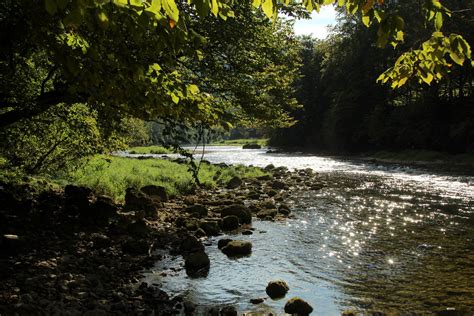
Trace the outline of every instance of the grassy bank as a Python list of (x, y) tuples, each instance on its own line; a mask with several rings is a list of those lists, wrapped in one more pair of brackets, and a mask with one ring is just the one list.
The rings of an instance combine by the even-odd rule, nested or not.
[(451, 154), (440, 152), (435, 151), (415, 150), (406, 150), (397, 152), (384, 151), (380, 151), (373, 153), (364, 154), (364, 158), (373, 159), (389, 162), (421, 163), (430, 164), (445, 164), (468, 165), (474, 165), (474, 154)]
[(211, 146), (242, 146), (246, 144), (257, 144), (263, 146), (267, 146), (268, 142), (269, 139), (236, 139), (232, 140), (224, 140), (215, 142), (208, 144)]
[[(159, 185), (165, 187), (168, 193), (173, 196), (189, 192), (194, 186), (191, 174), (188, 171), (188, 165), (160, 159), (136, 159), (106, 156), (96, 156), (84, 166), (71, 174), (68, 180), (73, 183), (89, 187), (93, 189), (98, 193), (108, 195), (119, 201), (123, 201), (126, 188), (131, 187), (139, 188), (146, 185)], [(267, 174), (260, 169), (242, 166), (234, 166), (225, 168), (212, 165), (202, 164), (199, 175), (200, 182), (207, 187), (214, 187), (220, 184), (225, 184), (234, 176), (238, 176), (242, 178), (249, 178), (261, 176)]]
[(131, 154), (170, 154), (174, 152), (170, 149), (166, 148), (162, 146), (142, 146), (138, 147), (132, 147), (127, 150)]

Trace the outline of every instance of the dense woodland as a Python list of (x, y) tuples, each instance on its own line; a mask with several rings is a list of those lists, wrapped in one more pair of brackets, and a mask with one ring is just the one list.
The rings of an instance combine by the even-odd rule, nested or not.
[[(423, 86), (413, 82), (394, 90), (389, 86), (377, 83), (377, 78), (398, 56), (402, 50), (417, 43), (427, 32), (420, 18), (421, 11), (414, 10), (418, 1), (404, 1), (393, 5), (407, 16), (406, 22), (410, 29), (406, 35), (404, 45), (395, 50), (390, 48), (380, 49), (375, 46), (376, 30), (365, 28), (357, 17), (340, 14), (336, 25), (328, 39), (322, 41), (309, 38), (302, 38), (300, 77), (297, 83), (297, 99), (304, 107), (293, 113), (299, 123), (289, 129), (283, 129), (276, 132), (272, 139), (272, 144), (281, 146), (305, 148), (311, 150), (341, 153), (380, 150), (396, 150), (414, 149), (433, 150), (457, 153), (474, 151), (474, 71), (470, 64), (453, 69), (441, 82)], [(451, 31), (463, 34), (471, 43), (474, 38), (474, 21), (473, 17), (474, 1), (447, 1), (447, 5), (456, 12), (445, 27)]]
[[(167, 0), (141, 1), (90, 1), (38, 0), (36, 1), (3, 1), (0, 5), (1, 28), (0, 77), (0, 152), (2, 167), (20, 174), (57, 173), (78, 165), (82, 159), (133, 145), (168, 142), (182, 143), (191, 140), (203, 142), (236, 127), (277, 129), (271, 142), (276, 145), (343, 152), (376, 149), (426, 148), (454, 152), (473, 151), (472, 73), (470, 41), (473, 37), (472, 1), (448, 1), (445, 8), (439, 1), (255, 1), (179, 1)], [(293, 32), (291, 19), (276, 17), (307, 18), (312, 10), (336, 3), (340, 12), (339, 21), (329, 38), (323, 41), (297, 37)]]

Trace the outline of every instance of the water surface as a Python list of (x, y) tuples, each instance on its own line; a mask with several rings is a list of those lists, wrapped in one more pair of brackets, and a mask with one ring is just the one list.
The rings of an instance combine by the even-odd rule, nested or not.
[[(310, 168), (318, 172), (329, 185), (320, 191), (296, 191), (287, 202), (291, 205), (295, 218), (282, 223), (254, 221), (255, 235), (232, 237), (252, 241), (254, 251), (250, 257), (230, 260), (217, 249), (217, 237), (206, 250), (211, 260), (211, 268), (207, 278), (191, 279), (182, 271), (168, 270), (168, 277), (150, 273), (147, 280), (161, 285), (166, 292), (183, 295), (201, 307), (230, 304), (243, 311), (270, 311), (280, 315), (286, 300), (273, 301), (268, 299), (262, 305), (249, 304), (250, 298), (265, 297), (265, 288), (268, 281), (281, 278), (289, 284), (291, 290), (286, 297), (299, 296), (308, 301), (315, 309), (314, 315), (340, 315), (341, 311), (351, 309), (370, 311), (431, 313), (448, 308), (461, 309), (468, 315), (474, 315), (474, 177), (465, 175), (444, 173), (399, 166), (389, 166), (299, 154), (268, 154), (263, 150), (244, 150), (234, 147), (210, 147), (204, 158), (212, 162), (264, 166), (270, 164), (296, 169)], [(179, 268), (182, 264), (181, 258), (169, 258), (157, 264), (156, 272), (163, 268)]]

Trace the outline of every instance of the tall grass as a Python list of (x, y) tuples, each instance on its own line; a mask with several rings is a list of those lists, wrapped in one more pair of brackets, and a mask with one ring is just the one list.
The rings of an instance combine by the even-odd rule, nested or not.
[(170, 149), (166, 148), (162, 146), (142, 146), (138, 147), (132, 147), (128, 150), (130, 154), (170, 154), (174, 152)]
[[(146, 185), (159, 185), (165, 187), (169, 195), (174, 196), (190, 192), (195, 186), (190, 172), (188, 172), (188, 165), (161, 159), (137, 159), (107, 156), (96, 156), (85, 165), (79, 169), (71, 173), (68, 180), (76, 184), (90, 187), (98, 193), (108, 195), (119, 201), (123, 201), (125, 190), (130, 187), (139, 188)], [(206, 187), (211, 188), (221, 184), (225, 185), (233, 176), (238, 176), (242, 178), (249, 178), (261, 176), (267, 174), (259, 168), (240, 166), (224, 167), (219, 167), (214, 165), (202, 164), (199, 174), (199, 180)]]

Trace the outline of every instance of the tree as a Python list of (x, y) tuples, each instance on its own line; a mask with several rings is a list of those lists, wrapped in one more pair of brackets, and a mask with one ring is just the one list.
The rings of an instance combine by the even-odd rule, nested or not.
[[(192, 20), (205, 18), (210, 14), (217, 18), (231, 20), (235, 15), (234, 5), (242, 2), (227, 0), (192, 0), (188, 2), (171, 0), (95, 0), (79, 1), (57, 0), (7, 0), (0, 3), (2, 22), (2, 51), (0, 56), (2, 77), (0, 127), (43, 113), (50, 107), (60, 103), (68, 104), (85, 103), (98, 111), (100, 117), (111, 119), (121, 117), (124, 113), (144, 119), (178, 120), (182, 122), (200, 120), (209, 123), (217, 123), (222, 116), (220, 107), (214, 108), (212, 96), (200, 92), (199, 82), (189, 82), (179, 70), (179, 62), (200, 59), (205, 41), (203, 36), (187, 25)], [(426, 82), (437, 80), (449, 67), (448, 55), (458, 64), (470, 58), (470, 48), (463, 38), (455, 34), (442, 35), (440, 31), (443, 20), (452, 13), (437, 0), (425, 1), (423, 8), (427, 21), (432, 22), (436, 30), (431, 39), (419, 49), (403, 55), (401, 61), (381, 77), (381, 81), (392, 80), (397, 88), (412, 76), (421, 78)], [(312, 0), (297, 1), (257, 0), (252, 2), (253, 8), (261, 8), (266, 16), (275, 18), (278, 11), (294, 7), (304, 7), (307, 11), (318, 10), (321, 5), (337, 4), (350, 13), (361, 13), (364, 24), (378, 24), (378, 43), (382, 46), (390, 42), (395, 45), (403, 40), (404, 20), (395, 12), (388, 11), (383, 0), (374, 1), (348, 0), (344, 1)], [(38, 71), (39, 90), (32, 94), (15, 88), (15, 76), (27, 64), (33, 64)], [(272, 114), (284, 113), (284, 109), (273, 108)], [(245, 107), (244, 112), (253, 108)]]
[[(397, 60), (399, 54), (419, 41), (429, 33), (421, 22), (420, 12), (412, 10), (417, 1), (405, 1), (392, 4), (390, 10), (397, 11), (406, 17), (406, 22), (410, 27), (405, 33), (405, 42), (393, 50), (388, 47), (382, 50), (376, 47), (373, 42), (378, 30), (362, 27), (361, 17), (343, 14), (339, 16), (338, 23), (329, 38), (323, 41), (309, 41), (303, 38), (302, 62), (301, 72), (303, 76), (297, 86), (298, 101), (304, 105), (304, 112), (297, 112), (299, 121), (293, 128), (278, 131), (277, 136), (272, 139), (274, 143), (335, 152), (350, 152), (378, 150), (424, 149), (454, 152), (472, 151), (474, 107), (472, 107), (474, 94), (474, 73), (470, 64), (455, 68), (439, 83), (433, 82), (429, 85), (420, 85), (412, 81), (395, 90), (375, 83), (377, 75)], [(469, 16), (459, 15), (452, 18), (446, 26), (447, 31), (465, 34), (466, 38), (474, 38), (474, 28), (473, 21)], [(458, 12), (468, 12), (469, 4), (452, 1), (445, 3)]]

